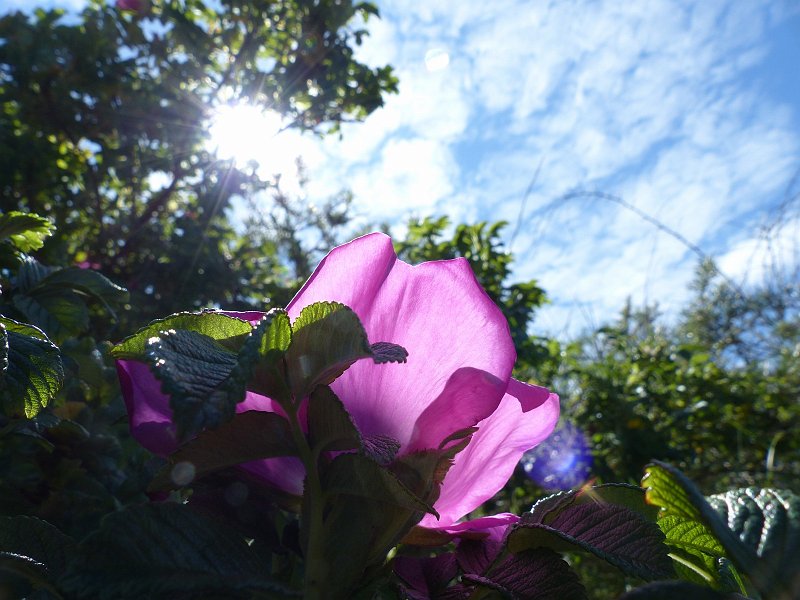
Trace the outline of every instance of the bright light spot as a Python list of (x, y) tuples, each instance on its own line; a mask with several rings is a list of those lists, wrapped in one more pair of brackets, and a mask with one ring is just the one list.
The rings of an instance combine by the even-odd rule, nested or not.
[(231, 104), (218, 107), (209, 127), (210, 138), (207, 146), (209, 150), (215, 152), (220, 159), (232, 160), (239, 166), (244, 166), (251, 162), (256, 163), (263, 172), (269, 175), (288, 174), (294, 172), (294, 160), (300, 155), (299, 146), (284, 129), (285, 125), (282, 117), (279, 113), (248, 104)]
[(525, 453), (521, 461), (525, 473), (539, 485), (548, 490), (564, 490), (577, 488), (589, 479), (593, 460), (588, 441), (583, 433), (576, 426), (566, 422), (538, 447)]
[(176, 463), (171, 472), (171, 478), (174, 484), (181, 486), (187, 485), (193, 481), (196, 473), (196, 468), (191, 462), (185, 461)]
[(443, 48), (435, 48), (426, 52), (424, 60), (426, 68), (429, 72), (433, 72), (440, 71), (448, 67), (450, 60), (449, 54)]

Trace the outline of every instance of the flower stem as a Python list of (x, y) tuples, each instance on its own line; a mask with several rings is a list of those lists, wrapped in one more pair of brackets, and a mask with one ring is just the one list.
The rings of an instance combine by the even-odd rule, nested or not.
[(308, 512), (302, 516), (308, 521), (303, 524), (307, 527), (308, 535), (308, 542), (305, 551), (305, 573), (304, 598), (311, 600), (317, 600), (323, 598), (323, 585), (327, 576), (327, 562), (324, 555), (322, 532), (323, 524), (323, 494), (317, 458), (302, 430), (296, 411), (287, 411), (293, 439), (306, 472), (306, 486), (304, 490), (304, 507)]

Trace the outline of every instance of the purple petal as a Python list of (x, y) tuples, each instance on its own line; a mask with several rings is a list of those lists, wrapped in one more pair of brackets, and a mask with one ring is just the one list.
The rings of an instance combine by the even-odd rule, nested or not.
[(520, 516), (510, 513), (499, 513), (499, 514), (482, 517), (473, 520), (467, 521), (444, 527), (438, 528), (439, 531), (464, 539), (486, 539), (498, 542), (502, 541), (509, 526), (519, 522)]
[(451, 376), (442, 392), (422, 413), (416, 421), (411, 439), (404, 452), (410, 452), (426, 449), (437, 449), (443, 440), (456, 431), (476, 425), (495, 411), (506, 387), (504, 382), (484, 371), (471, 368), (460, 368)]
[(140, 444), (152, 452), (164, 456), (177, 449), (178, 445), (171, 419), (172, 412), (169, 406), (169, 398), (161, 392), (161, 384), (150, 371), (150, 367), (145, 363), (119, 360), (116, 365), (124, 400), (129, 417), (131, 434)]
[(505, 485), (524, 452), (536, 446), (550, 434), (555, 426), (559, 415), (559, 405), (558, 396), (541, 387), (525, 384), (512, 379), (498, 409), (489, 417), (478, 424), (478, 430), (467, 447), (456, 456), (454, 464), (445, 477), (439, 498), (434, 506), (441, 516), (439, 521), (432, 515), (426, 515), (419, 524), (426, 527), (441, 528), (449, 526), (490, 498)]
[(448, 553), (433, 557), (421, 557), (401, 556), (394, 559), (394, 572), (409, 586), (406, 590), (410, 597), (415, 599), (426, 600), (435, 596), (457, 575), (457, 567), (455, 555), (451, 553)]
[[(408, 363), (375, 365), (368, 361), (358, 361), (332, 385), (364, 435), (387, 435), (401, 442), (404, 451), (413, 439), (417, 446), (434, 443), (433, 437), (415, 431), (415, 426), (426, 410), (440, 396), (442, 405), (429, 413), (441, 413), (442, 406), (452, 406), (454, 399), (443, 393), (452, 375), (461, 368), (479, 369), (501, 381), (508, 381), (515, 358), (515, 352), (505, 318), (479, 285), (465, 259), (432, 262), (411, 266), (397, 259), (389, 237), (376, 232), (334, 249), (323, 261), (286, 310), (294, 319), (303, 307), (315, 302), (326, 300), (344, 303), (354, 310), (364, 324), (370, 342), (388, 341), (409, 349)], [(481, 400), (479, 410), (472, 404), (467, 422), (491, 410), (492, 405), (496, 406), (502, 394), (487, 387), (487, 398)], [(444, 424), (438, 429), (450, 433), (458, 429)]]

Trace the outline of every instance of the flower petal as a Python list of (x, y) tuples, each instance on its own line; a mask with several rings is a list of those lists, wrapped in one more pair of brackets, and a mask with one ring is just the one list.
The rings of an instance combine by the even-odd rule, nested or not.
[(133, 361), (121, 360), (116, 362), (117, 372), (129, 418), (131, 434), (140, 444), (152, 452), (164, 456), (177, 449), (178, 445), (172, 420), (172, 411), (169, 406), (169, 398), (161, 392), (161, 384), (150, 371), (149, 364)]
[(494, 412), (503, 396), (506, 386), (505, 382), (482, 370), (466, 367), (457, 370), (450, 378), (441, 394), (425, 409), (415, 423), (411, 440), (403, 451), (407, 453), (425, 449), (437, 449), (443, 440), (455, 432), (476, 425)]
[(449, 526), (490, 498), (502, 488), (511, 476), (523, 453), (539, 444), (551, 433), (556, 424), (559, 414), (559, 403), (558, 396), (541, 387), (525, 384), (512, 379), (497, 410), (478, 425), (478, 430), (467, 447), (455, 457), (455, 462), (445, 477), (439, 498), (434, 505), (441, 517), (439, 521), (432, 515), (426, 515), (420, 523), (421, 526), (439, 528)]
[(438, 530), (456, 537), (466, 539), (486, 539), (494, 541), (502, 541), (509, 526), (513, 525), (520, 520), (520, 516), (510, 513), (499, 513), (499, 514), (482, 517), (476, 519), (438, 528)]
[[(368, 361), (359, 361), (331, 385), (364, 435), (390, 435), (405, 447), (411, 442), (417, 421), (436, 398), (441, 396), (452, 374), (465, 367), (482, 370), (501, 381), (509, 379), (516, 355), (505, 318), (481, 287), (465, 259), (430, 262), (412, 266), (397, 259), (389, 236), (378, 233), (365, 236), (332, 250), (286, 309), (294, 319), (303, 307), (320, 300), (338, 301), (352, 308), (362, 321), (371, 342), (386, 341), (402, 345), (410, 351), (407, 364), (374, 365)], [(488, 403), (498, 403), (501, 392)], [(418, 435), (418, 443), (429, 443)]]

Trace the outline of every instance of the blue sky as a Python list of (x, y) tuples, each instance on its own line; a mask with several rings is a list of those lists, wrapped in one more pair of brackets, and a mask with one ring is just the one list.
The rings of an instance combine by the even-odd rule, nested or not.
[(685, 301), (697, 258), (685, 245), (615, 203), (595, 198), (563, 198), (578, 189), (612, 194), (663, 223), (718, 260), (724, 272), (735, 281), (753, 280), (762, 272), (767, 248), (778, 249), (776, 259), (788, 264), (798, 260), (800, 233), (799, 202), (790, 203), (783, 228), (772, 230), (772, 244), (765, 244), (762, 233), (774, 218), (800, 165), (800, 4), (793, 0), (614, 1), (450, 0), (420, 3), (388, 0), (378, 2), (383, 19), (368, 21), (371, 36), (356, 54), (371, 65), (393, 64), (400, 79), (400, 92), (362, 124), (344, 126), (343, 139), (318, 140), (286, 133), (280, 144), (303, 153), (309, 169), (311, 197), (322, 198), (346, 186), (354, 191), (359, 222), (388, 221), (400, 225), (408, 216), (449, 215), (454, 221), (509, 220), (508, 241), (523, 210), (514, 246), (517, 279), (537, 278), (554, 303), (541, 312), (535, 328), (552, 333), (573, 332), (613, 317), (629, 296), (637, 303), (657, 301), (668, 314), (674, 314)]

